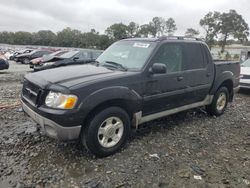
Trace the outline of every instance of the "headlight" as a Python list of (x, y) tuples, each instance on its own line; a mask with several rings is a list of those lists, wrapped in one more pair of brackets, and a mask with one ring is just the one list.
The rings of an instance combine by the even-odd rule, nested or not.
[(49, 63), (44, 63), (43, 66), (49, 66), (54, 64), (54, 62), (47, 62)]
[(74, 108), (77, 101), (78, 100), (77, 96), (73, 95), (68, 95), (57, 92), (50, 91), (46, 98), (45, 103), (48, 107), (54, 108), (65, 109), (70, 109)]

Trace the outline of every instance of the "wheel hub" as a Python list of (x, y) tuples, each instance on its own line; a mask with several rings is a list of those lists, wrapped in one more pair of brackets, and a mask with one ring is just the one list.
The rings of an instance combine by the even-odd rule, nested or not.
[(105, 133), (106, 136), (111, 137), (114, 135), (114, 131), (115, 131), (113, 127), (108, 127), (106, 132)]
[(221, 93), (218, 98), (216, 106), (218, 111), (222, 111), (225, 107), (226, 103), (226, 94), (225, 93)]
[(117, 117), (110, 117), (105, 120), (104, 120), (98, 130), (98, 140), (101, 146), (108, 148), (115, 146), (121, 139), (123, 135), (124, 127), (123, 123), (121, 119)]

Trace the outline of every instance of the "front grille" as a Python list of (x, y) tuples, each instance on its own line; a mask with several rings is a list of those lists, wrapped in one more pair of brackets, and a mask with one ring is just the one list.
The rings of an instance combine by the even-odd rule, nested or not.
[(23, 84), (22, 94), (23, 96), (26, 100), (34, 105), (38, 105), (39, 104), (39, 100), (41, 97), (42, 93), (42, 89), (36, 85), (32, 83), (27, 80), (25, 80)]

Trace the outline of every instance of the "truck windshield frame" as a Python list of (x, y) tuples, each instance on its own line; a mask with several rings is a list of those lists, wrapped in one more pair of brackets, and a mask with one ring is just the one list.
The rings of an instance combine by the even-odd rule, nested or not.
[(156, 42), (146, 41), (127, 41), (123, 40), (125, 41), (120, 41), (113, 44), (98, 57), (97, 60), (98, 61), (100, 66), (106, 65), (105, 64), (105, 62), (114, 62), (123, 66), (124, 67), (126, 67), (128, 71), (141, 71), (148, 59), (151, 55), (153, 51), (156, 46)]

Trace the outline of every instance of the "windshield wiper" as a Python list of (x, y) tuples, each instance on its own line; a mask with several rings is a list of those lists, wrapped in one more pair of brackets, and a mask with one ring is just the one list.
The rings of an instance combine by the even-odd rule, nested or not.
[(109, 64), (109, 67), (111, 64), (112, 67), (122, 69), (120, 70), (126, 71), (129, 69), (121, 64), (111, 61), (105, 61), (105, 64)]

